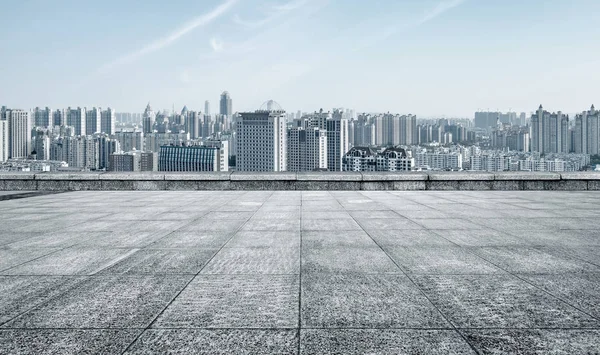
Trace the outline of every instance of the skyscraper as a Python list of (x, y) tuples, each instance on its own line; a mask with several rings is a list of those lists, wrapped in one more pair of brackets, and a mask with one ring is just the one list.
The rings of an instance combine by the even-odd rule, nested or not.
[(600, 154), (600, 112), (595, 109), (594, 105), (592, 105), (589, 111), (585, 111), (582, 113), (577, 115), (575, 119), (575, 126), (573, 134), (573, 144), (575, 153), (584, 154), (589, 154), (593, 155)]
[(156, 115), (152, 109), (150, 105), (150, 103), (149, 102), (145, 110), (142, 118), (143, 122), (142, 124), (143, 126), (143, 133), (151, 133), (153, 132), (153, 128), (156, 120)]
[(204, 113), (205, 115), (209, 115), (211, 114), (210, 111), (210, 103), (207, 99), (205, 102), (205, 106), (204, 109), (205, 109)]
[(542, 153), (569, 153), (568, 137), (569, 117), (561, 112), (553, 113), (544, 110), (541, 104), (538, 111), (531, 116), (531, 151)]
[(46, 128), (54, 126), (53, 121), (53, 113), (51, 109), (47, 107), (43, 109), (36, 107), (33, 112), (33, 121), (35, 127), (39, 127)]
[(308, 127), (310, 128), (297, 127), (288, 130), (287, 147), (287, 158), (288, 160), (287, 171), (299, 172), (300, 171), (311, 171), (319, 169), (327, 169), (327, 132), (317, 127)]
[(22, 110), (9, 110), (5, 113), (8, 119), (9, 135), (9, 158), (27, 158), (31, 151), (31, 119), (30, 112)]
[(110, 135), (114, 134), (115, 132), (115, 122), (116, 120), (115, 115), (115, 111), (109, 107), (105, 110), (101, 111), (101, 117), (100, 132)]
[(86, 124), (85, 135), (92, 135), (101, 131), (101, 110), (95, 107), (90, 110), (86, 111)]
[(67, 110), (66, 125), (74, 127), (75, 135), (85, 135), (87, 131), (86, 128), (86, 110), (79, 107), (75, 109), (69, 107)]
[(240, 171), (254, 171), (258, 172), (281, 171), (285, 171), (287, 167), (287, 147), (286, 114), (284, 110), (278, 109), (276, 110), (260, 110), (253, 112), (241, 113), (241, 118), (237, 124), (237, 148), (236, 169)]
[(9, 147), (9, 121), (0, 117), (0, 163), (8, 161)]
[(339, 110), (335, 110), (333, 113), (332, 118), (327, 120), (327, 155), (328, 153), (327, 162), (329, 171), (342, 171), (342, 162), (344, 155), (349, 151), (348, 130), (348, 120), (343, 117), (343, 112)]
[(226, 91), (222, 93), (220, 101), (220, 113), (221, 115), (225, 115), (229, 117), (233, 114), (232, 105), (232, 100), (230, 94)]

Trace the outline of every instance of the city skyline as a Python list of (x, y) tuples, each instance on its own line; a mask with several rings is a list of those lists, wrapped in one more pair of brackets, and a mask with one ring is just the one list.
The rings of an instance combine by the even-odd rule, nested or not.
[[(154, 107), (202, 107), (207, 99), (217, 108), (220, 92), (229, 91), (235, 101), (234, 112), (251, 111), (259, 107), (265, 98), (274, 97), (289, 113), (301, 107), (313, 111), (323, 107), (353, 107), (358, 112), (409, 112), (420, 117), (469, 117), (479, 109), (531, 113), (541, 102), (552, 111), (575, 113), (595, 102), (593, 82), (598, 81), (596, 50), (590, 46), (600, 29), (586, 25), (600, 9), (600, 3), (593, 1), (481, 1), (473, 0), (383, 1), (348, 5), (337, 1), (309, 0), (263, 2), (250, 4), (235, 0), (183, 1), (173, 4), (156, 1), (145, 2), (141, 10), (133, 4), (124, 4), (108, 1), (93, 5), (70, 1), (48, 3), (33, 0), (0, 4), (1, 12), (10, 14), (0, 40), (6, 50), (0, 61), (0, 76), (8, 85), (3, 85), (0, 94), (7, 106), (29, 109), (36, 105), (53, 107), (82, 106), (112, 107), (121, 112), (138, 112), (150, 101)], [(42, 20), (47, 13), (56, 14), (51, 24)], [(536, 26), (536, 18), (552, 26)], [(586, 55), (574, 55), (584, 47)]]

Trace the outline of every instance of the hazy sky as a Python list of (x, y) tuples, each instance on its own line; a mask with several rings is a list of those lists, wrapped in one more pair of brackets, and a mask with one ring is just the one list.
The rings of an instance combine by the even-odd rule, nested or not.
[(472, 117), (476, 109), (532, 111), (541, 103), (548, 109), (572, 112), (585, 110), (593, 103), (600, 105), (600, 30), (597, 17), (600, 12), (600, 0), (236, 0), (1, 0), (2, 25), (0, 31), (0, 104), (16, 108), (83, 106), (111, 106), (119, 112), (141, 112), (148, 101), (156, 108), (187, 107), (203, 111), (205, 100), (210, 100), (213, 112), (217, 112), (219, 94), (226, 89), (231, 93), (234, 111), (253, 110), (269, 99), (274, 99), (289, 111), (339, 107), (355, 108), (359, 112), (390, 112)]

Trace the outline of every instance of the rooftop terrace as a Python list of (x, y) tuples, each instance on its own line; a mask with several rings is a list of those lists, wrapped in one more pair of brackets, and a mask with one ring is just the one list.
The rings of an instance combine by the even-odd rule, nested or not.
[(596, 354), (600, 348), (600, 233), (598, 226), (600, 192), (588, 191), (271, 191), (85, 191), (50, 194), (3, 192), (0, 197), (15, 196), (0, 203), (0, 354), (150, 354), (243, 353), (360, 354), (364, 353), (419, 354), (533, 353)]

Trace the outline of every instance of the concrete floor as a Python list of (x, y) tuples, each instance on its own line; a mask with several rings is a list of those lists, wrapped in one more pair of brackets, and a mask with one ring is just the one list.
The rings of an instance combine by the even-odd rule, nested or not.
[(242, 353), (363, 354), (462, 354), (533, 353), (596, 354), (600, 352), (600, 192), (146, 192), (76, 192), (0, 201), (0, 351), (9, 354), (149, 354)]

